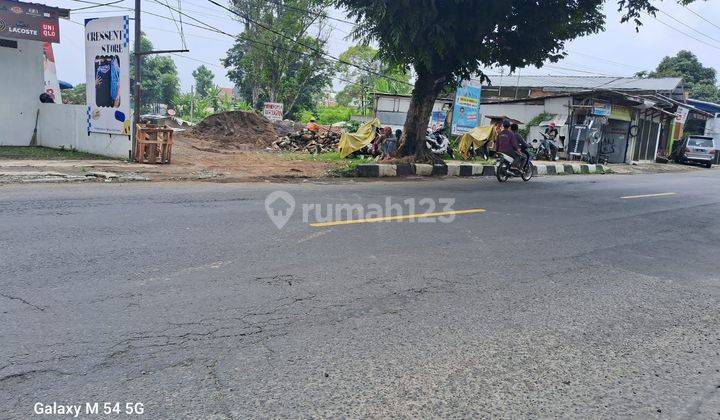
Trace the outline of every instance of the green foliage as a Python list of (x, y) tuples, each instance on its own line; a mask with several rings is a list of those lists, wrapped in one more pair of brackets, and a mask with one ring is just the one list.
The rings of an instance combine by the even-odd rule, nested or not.
[[(407, 69), (398, 66), (392, 67), (381, 61), (376, 50), (368, 45), (359, 44), (351, 47), (338, 57), (345, 63), (351, 63), (359, 67), (356, 67), (342, 63), (338, 63), (338, 70), (346, 84), (342, 91), (337, 94), (336, 99), (339, 104), (345, 106), (351, 106), (366, 111), (371, 110), (373, 103), (373, 92), (377, 92), (397, 94), (407, 94), (411, 91), (410, 80), (410, 75)], [(361, 69), (371, 69), (376, 73), (388, 75), (388, 79)]]
[[(159, 104), (165, 104), (169, 107), (173, 107), (175, 98), (179, 93), (179, 79), (176, 67), (172, 58), (165, 56), (152, 55), (150, 56), (142, 56), (141, 61), (141, 106), (144, 111), (151, 111)], [(153, 51), (153, 46), (150, 40), (143, 34), (141, 41), (141, 51)], [(131, 86), (135, 86), (134, 67), (134, 54), (131, 54)], [(131, 89), (131, 95), (134, 102), (134, 89)]]
[(194, 70), (192, 74), (195, 80), (197, 94), (201, 97), (205, 97), (208, 96), (209, 91), (214, 85), (214, 74), (205, 65), (201, 65), (195, 70)]
[(303, 110), (299, 115), (299, 121), (306, 124), (311, 118), (315, 118), (317, 123), (323, 125), (328, 125), (344, 121), (349, 121), (353, 111), (351, 108), (342, 106), (334, 106), (330, 107), (326, 106), (318, 106), (315, 113), (305, 110)]
[(85, 160), (89, 159), (94, 160), (110, 160), (113, 158), (78, 151), (73, 148), (69, 150), (63, 147), (56, 149), (43, 147), (11, 146), (2, 146), (0, 149), (0, 159), (23, 159), (46, 160), (59, 160), (72, 159), (77, 160), (81, 159)]
[(526, 140), (529, 133), (530, 128), (533, 126), (538, 126), (541, 122), (546, 121), (553, 117), (555, 115), (545, 112), (539, 114), (534, 117), (528, 122), (525, 125), (520, 131), (520, 133)]
[(258, 110), (264, 102), (283, 102), (285, 116), (296, 116), (304, 109), (312, 109), (322, 96), (324, 88), (330, 85), (334, 69), (332, 64), (320, 51), (324, 50), (328, 33), (323, 23), (324, 0), (290, 0), (269, 2), (264, 0), (233, 0), (233, 6), (251, 19), (241, 19), (244, 26), (243, 36), (238, 38), (222, 63), (228, 68), (228, 78), (241, 88), (243, 98)]
[[(217, 87), (212, 87), (208, 92), (208, 96), (202, 97), (188, 93), (178, 94), (174, 100), (176, 113), (177, 117), (189, 122), (196, 123), (210, 115), (215, 113), (234, 110), (254, 110), (251, 106), (245, 102), (241, 101), (235, 101), (223, 94), (221, 89)], [(193, 111), (191, 116), (191, 102)]]
[(61, 91), (62, 100), (64, 103), (82, 105), (86, 105), (86, 85), (83, 83), (75, 85), (74, 89), (69, 89)]
[(704, 100), (714, 102), (720, 100), (720, 90), (717, 85), (717, 79), (716, 70), (712, 68), (703, 66), (699, 61), (695, 54), (687, 50), (681, 50), (674, 56), (665, 56), (654, 72), (640, 72), (645, 74), (649, 77), (682, 77), (691, 97), (695, 99)]

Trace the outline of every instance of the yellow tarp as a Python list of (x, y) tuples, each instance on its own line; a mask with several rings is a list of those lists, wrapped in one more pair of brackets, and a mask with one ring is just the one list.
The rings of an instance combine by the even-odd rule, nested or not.
[(462, 135), (458, 140), (458, 150), (462, 156), (466, 159), (469, 157), (469, 151), (471, 147), (476, 148), (480, 148), (487, 142), (495, 141), (496, 133), (492, 125), (486, 125), (477, 127)]
[(340, 139), (339, 145), (340, 151), (340, 156), (343, 158), (371, 143), (375, 136), (375, 129), (381, 127), (380, 119), (375, 118), (360, 126), (356, 133), (343, 133)]

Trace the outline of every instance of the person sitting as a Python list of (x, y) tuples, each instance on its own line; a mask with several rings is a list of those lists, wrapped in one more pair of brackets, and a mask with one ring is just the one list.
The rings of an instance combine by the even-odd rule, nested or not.
[(310, 131), (308, 132), (317, 133), (320, 129), (320, 127), (316, 122), (314, 118), (311, 118), (307, 124), (306, 126), (306, 130)]
[(516, 141), (522, 152), (524, 156), (524, 162), (529, 162), (530, 156), (528, 150), (529, 146), (526, 141), (519, 132), (519, 128), (518, 124), (514, 123), (510, 125), (510, 129), (513, 133)]
[(505, 154), (513, 158), (513, 162), (512, 167), (516, 169), (520, 168), (520, 162), (521, 164), (523, 155), (519, 145), (513, 132), (510, 131), (511, 123), (509, 120), (505, 119), (502, 123), (502, 129), (498, 134), (495, 142), (496, 150), (497, 152)]

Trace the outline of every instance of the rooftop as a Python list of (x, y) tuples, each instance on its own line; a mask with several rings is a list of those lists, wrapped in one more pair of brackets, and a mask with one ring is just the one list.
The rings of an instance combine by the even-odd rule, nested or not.
[[(492, 87), (513, 87), (517, 86), (524, 87), (591, 90), (600, 88), (614, 90), (661, 91), (670, 92), (682, 88), (683, 79), (678, 77), (654, 78), (620, 77), (602, 76), (557, 76), (547, 75), (543, 76), (519, 75), (488, 75)], [(472, 79), (471, 84), (475, 85), (479, 84), (479, 79)], [(488, 86), (488, 82), (484, 82), (482, 86)]]

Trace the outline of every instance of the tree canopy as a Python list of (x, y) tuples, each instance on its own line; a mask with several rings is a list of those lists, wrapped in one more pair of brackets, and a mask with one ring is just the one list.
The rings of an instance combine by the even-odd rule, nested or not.
[[(359, 23), (354, 36), (366, 43), (376, 41), (379, 47), (379, 57), (392, 65), (413, 67), (417, 76), (403, 136), (401, 154), (412, 154), (421, 159), (427, 159), (424, 137), (434, 101), (443, 88), (475, 75), (482, 76), (482, 67), (507, 66), (514, 69), (532, 65), (539, 67), (546, 61), (556, 61), (563, 57), (563, 49), (567, 41), (604, 29), (605, 17), (602, 11), (603, 0), (580, 0), (574, 1), (552, 0), (539, 2), (455, 0), (449, 1), (426, 0), (333, 0), (334, 5), (347, 9), (349, 16)], [(649, 0), (618, 0), (618, 8), (624, 12), (623, 21), (634, 20), (639, 24), (640, 12), (655, 10)]]
[(695, 54), (687, 50), (681, 50), (674, 56), (665, 56), (654, 71), (644, 73), (649, 77), (682, 77), (691, 98), (709, 101), (716, 101), (720, 100), (720, 91), (717, 85), (717, 77), (716, 70), (710, 67), (704, 67)]
[[(179, 92), (179, 78), (175, 64), (172, 58), (166, 56), (153, 55), (141, 57), (141, 87), (142, 91), (141, 100), (142, 109), (146, 111), (159, 104), (165, 104), (171, 107), (175, 98)], [(142, 33), (141, 42), (141, 51), (153, 51), (153, 46), (150, 40)], [(135, 86), (134, 67), (134, 54), (131, 54), (131, 86)], [(134, 99), (134, 89), (131, 89), (131, 94)]]
[(222, 63), (228, 68), (228, 77), (240, 88), (245, 99), (254, 107), (259, 108), (264, 101), (284, 103), (285, 115), (296, 115), (301, 109), (311, 109), (323, 94), (323, 89), (331, 83), (334, 67), (323, 53), (327, 37), (323, 22), (323, 10), (326, 4), (321, 0), (286, 0), (282, 2), (259, 0), (234, 0), (233, 4), (245, 28)]
[[(337, 66), (342, 81), (346, 83), (343, 89), (337, 94), (336, 99), (340, 105), (368, 109), (372, 108), (372, 92), (379, 92), (397, 94), (408, 94), (411, 89), (409, 72), (405, 68), (390, 66), (379, 59), (377, 50), (368, 45), (359, 44), (350, 47), (338, 57), (341, 61)], [(389, 76), (385, 77), (379, 76), (380, 74)], [(373, 72), (365, 70), (370, 68)]]
[(197, 94), (201, 97), (207, 97), (209, 92), (214, 86), (214, 76), (213, 72), (204, 65), (200, 65), (197, 69), (193, 71), (192, 75), (195, 80)]

